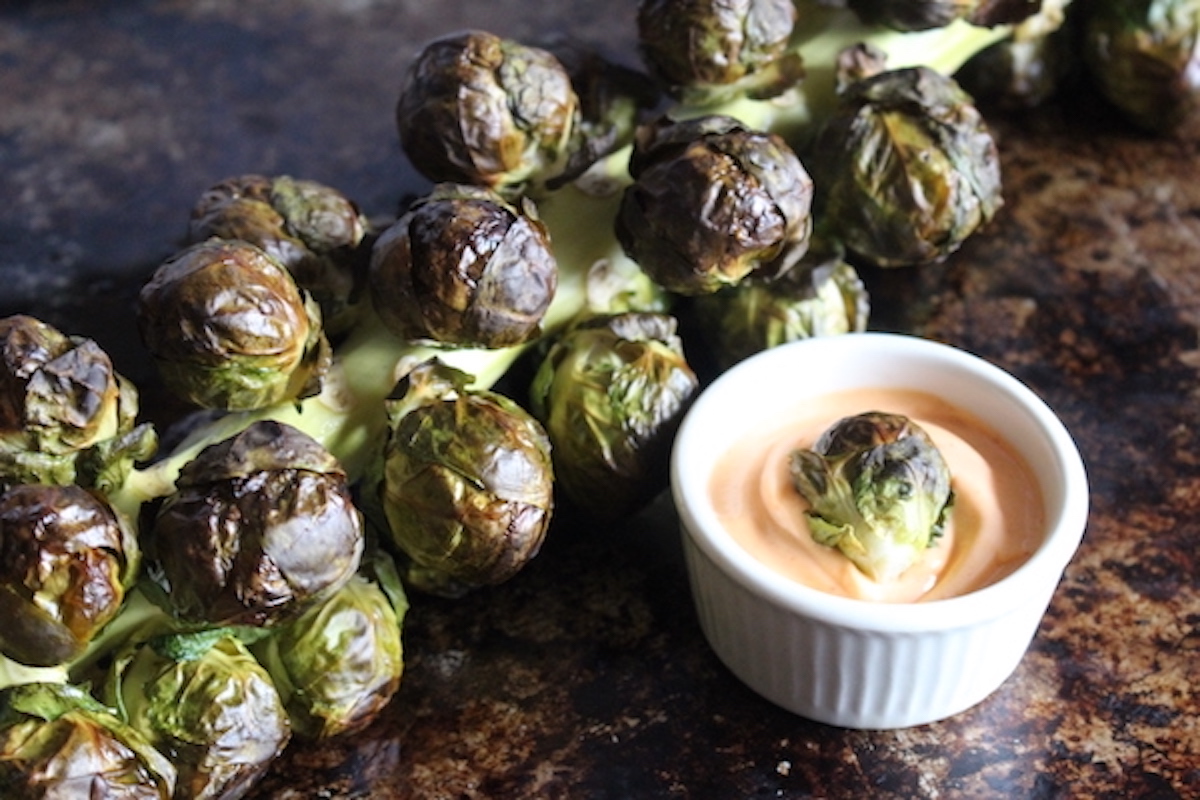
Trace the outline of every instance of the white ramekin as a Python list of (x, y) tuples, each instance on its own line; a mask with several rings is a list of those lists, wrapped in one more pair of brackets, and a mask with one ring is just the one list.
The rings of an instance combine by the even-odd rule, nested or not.
[[(880, 333), (858, 333), (799, 341), (767, 350), (731, 368), (704, 390), (686, 416), (677, 435), (671, 462), (672, 495), (679, 515), (691, 589), (702, 630), (715, 653), (741, 681), (772, 702), (804, 717), (838, 726), (868, 730), (907, 727), (944, 719), (975, 705), (997, 689), (1016, 668), (1032, 640), (1066, 566), (1081, 543), (1088, 515), (1088, 481), (1077, 446), (1057, 416), (1025, 385), (1001, 369), (958, 348), (911, 336)], [(1042, 487), (1047, 525), (1043, 544), (1023, 566), (995, 584), (962, 596), (923, 603), (884, 604), (835, 596), (804, 586), (773, 571), (744, 551), (720, 525), (707, 488), (714, 464), (736, 441), (801, 398), (861, 387), (917, 389), (937, 396), (989, 423), (1028, 461)]]

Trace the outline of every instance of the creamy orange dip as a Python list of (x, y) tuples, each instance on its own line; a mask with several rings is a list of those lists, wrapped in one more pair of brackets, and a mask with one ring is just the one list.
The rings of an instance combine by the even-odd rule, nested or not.
[[(1027, 464), (997, 433), (973, 416), (932, 395), (915, 391), (866, 389), (831, 394), (804, 404), (788, 417), (766, 425), (741, 440), (719, 459), (709, 486), (716, 512), (730, 533), (750, 554), (785, 576), (819, 590), (849, 597), (882, 602), (914, 602), (962, 595), (1000, 580), (1029, 558), (1044, 539), (1043, 497)], [(843, 417), (869, 411), (903, 414), (921, 426), (933, 440), (950, 468), (954, 500), (951, 516), (944, 532), (899, 579), (885, 584), (872, 581), (836, 549), (814, 542), (805, 519), (806, 502), (794, 487), (789, 471), (789, 455), (794, 449), (811, 448), (823, 431)]]

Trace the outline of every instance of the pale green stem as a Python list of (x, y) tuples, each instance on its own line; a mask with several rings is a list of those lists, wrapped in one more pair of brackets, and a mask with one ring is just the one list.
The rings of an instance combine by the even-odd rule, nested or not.
[[(477, 387), (491, 387), (523, 352), (526, 346), (489, 350), (473, 348), (438, 348), (402, 341), (385, 330), (373, 317), (339, 347), (336, 362), (322, 394), (298, 403), (283, 404), (251, 412), (232, 413), (203, 426), (173, 452), (150, 467), (134, 471), (113, 501), (127, 513), (135, 513), (143, 502), (172, 493), (179, 470), (205, 446), (231, 436), (256, 420), (269, 418), (292, 425), (312, 435), (338, 457), (352, 477), (360, 475), (385, 437), (383, 402), (406, 365), (434, 356), (475, 376)], [(804, 58), (807, 72), (801, 92), (776, 101), (738, 101), (716, 108), (687, 110), (682, 113), (722, 113), (737, 117), (750, 128), (777, 131), (794, 142), (810, 134), (815, 123), (824, 117), (834, 102), (834, 62), (838, 51), (857, 42), (870, 41), (887, 51), (890, 68), (922, 63), (948, 73), (957, 69), (970, 55), (1007, 34), (1005, 29), (984, 29), (958, 23), (943, 29), (916, 33), (901, 33), (860, 25), (848, 10), (824, 8), (811, 0), (797, 0), (802, 17), (794, 43)], [(543, 322), (544, 333), (554, 333), (585, 308), (587, 271), (598, 261), (627, 261), (612, 233), (621, 188), (628, 183), (627, 164), (629, 152), (627, 148), (608, 157), (581, 182), (587, 191), (571, 185), (539, 200), (539, 214), (547, 224), (560, 270), (558, 292)]]
[(68, 679), (68, 669), (64, 666), (40, 667), (32, 667), (23, 665), (4, 656), (0, 655), (0, 688), (13, 685), (44, 682), (49, 683), (65, 683)]

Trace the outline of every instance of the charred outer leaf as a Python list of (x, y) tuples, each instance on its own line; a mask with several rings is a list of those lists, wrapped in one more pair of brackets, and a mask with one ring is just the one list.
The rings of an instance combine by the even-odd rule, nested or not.
[(141, 552), (131, 525), (98, 494), (77, 486), (15, 485), (0, 495), (0, 616), (5, 620), (0, 629), (0, 651), (13, 660), (31, 666), (52, 666), (66, 663), (81, 655), (94, 636), (115, 618), (140, 566)]
[(797, 18), (797, 10), (793, 0), (644, 0), (639, 6), (637, 20), (639, 48), (653, 75), (667, 87), (667, 91), (687, 104), (704, 106), (745, 96), (757, 99), (776, 97), (792, 87), (803, 77), (802, 59), (788, 46)]
[(332, 356), (322, 325), (319, 306), (301, 290), (283, 265), (260, 248), (239, 240), (208, 239), (185, 249), (162, 264), (143, 287), (138, 298), (137, 315), (142, 341), (157, 363), (165, 384), (180, 396), (201, 407), (228, 410), (256, 409), (317, 394)]
[(770, 276), (785, 273), (806, 253), (812, 231), (813, 181), (794, 151), (777, 135), (747, 129), (734, 118), (712, 115), (678, 122), (664, 118), (639, 130), (630, 162), (630, 173), (635, 180), (623, 194), (614, 230), (623, 249), (654, 280), (670, 291), (685, 295), (705, 294), (738, 282), (749, 275)]
[(48, 798), (120, 798), (124, 800), (172, 800), (177, 772), (169, 760), (110, 709), (97, 702), (84, 689), (68, 684), (32, 683), (0, 689), (0, 793), (8, 800), (44, 800)]
[(117, 372), (108, 354), (90, 339), (67, 335), (33, 317), (18, 315), (0, 320), (0, 486), (25, 483), (67, 484), (76, 483), (109, 491), (122, 485), (135, 461), (151, 457), (157, 446), (157, 436), (151, 424), (137, 424), (138, 396), (135, 386)]
[(227, 178), (206, 190), (192, 209), (189, 230), (190, 240), (196, 244), (212, 237), (246, 241), (259, 247), (286, 267), (300, 287), (311, 294), (321, 308), (323, 328), (329, 337), (347, 332), (361, 316), (363, 270), (360, 246), (370, 227), (357, 205), (333, 188), (311, 181), (289, 177), (248, 174)]
[(488, 348), (504, 347), (528, 341), (540, 334), (542, 318), (555, 295), (559, 270), (550, 246), (549, 233), (529, 200), (510, 203), (491, 190), (476, 186), (441, 184), (414, 205), (380, 236), (374, 244), (370, 269), (370, 287), (373, 305), (386, 327), (402, 338)]
[(147, 590), (157, 602), (184, 623), (209, 626), (238, 625), (266, 627), (295, 617), (345, 584), (359, 567), (364, 546), (363, 520), (352, 498), (345, 473), (335, 458), (311, 437), (286, 424), (268, 420), (256, 422), (235, 436), (206, 448), (182, 469), (174, 491), (156, 512), (147, 545)]
[(438, 38), (426, 45), (407, 69), (395, 113), (402, 147), (417, 170), (435, 182), (459, 182), (503, 189), (528, 187), (559, 175), (569, 156), (570, 142), (579, 112), (579, 100), (563, 65), (550, 52), (476, 29)]

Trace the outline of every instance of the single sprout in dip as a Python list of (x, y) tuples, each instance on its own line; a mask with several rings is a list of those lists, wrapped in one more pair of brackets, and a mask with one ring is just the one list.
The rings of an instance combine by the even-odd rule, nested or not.
[[(880, 602), (915, 602), (963, 595), (998, 581), (1028, 559), (1041, 543), (1045, 528), (1042, 496), (1029, 467), (999, 435), (979, 419), (933, 395), (917, 391), (889, 389), (855, 389), (807, 401), (792, 414), (743, 438), (719, 459), (710, 486), (715, 510), (733, 538), (749, 553), (788, 578), (833, 594)], [(792, 455), (813, 448), (832, 423), (881, 408), (913, 422), (925, 433), (953, 477), (952, 503), (929, 547), (920, 547), (913, 561), (901, 571), (883, 570), (875, 578), (839, 550), (819, 542), (820, 524), (813, 526), (809, 514), (816, 509), (797, 490), (792, 467)]]
[(790, 455), (791, 474), (797, 490), (808, 504), (807, 521), (813, 537), (821, 544), (837, 548), (871, 579), (883, 583), (898, 579), (924, 552), (943, 531), (952, 496), (950, 469), (931, 438), (921, 427), (904, 415), (872, 411), (842, 418), (823, 433), (811, 449), (798, 449)]

